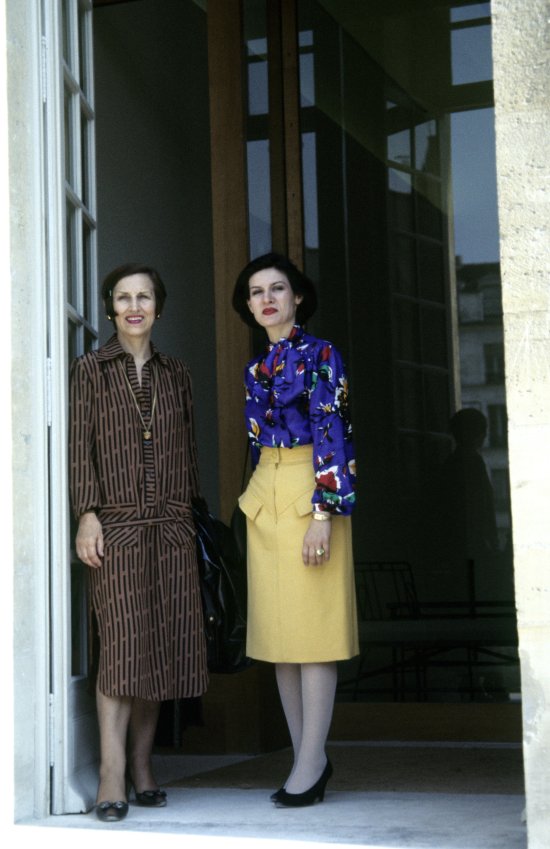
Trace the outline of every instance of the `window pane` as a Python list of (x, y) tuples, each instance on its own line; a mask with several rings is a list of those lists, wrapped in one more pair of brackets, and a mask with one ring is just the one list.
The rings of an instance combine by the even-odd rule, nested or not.
[(445, 297), (444, 256), (442, 245), (428, 240), (418, 239), (417, 245), (419, 296), (425, 299), (444, 303)]
[(391, 223), (395, 226), (403, 229), (412, 230), (413, 224), (412, 189), (411, 179), (408, 174), (389, 168), (388, 173), (389, 203), (389, 215)]
[(84, 93), (88, 98), (90, 91), (90, 83), (88, 69), (88, 14), (81, 11), (78, 30), (79, 40), (78, 38), (79, 61), (79, 86)]
[(78, 340), (78, 332), (79, 328), (75, 325), (73, 321), (69, 320), (68, 325), (68, 359), (69, 363), (81, 353)]
[(97, 338), (95, 334), (85, 329), (84, 338), (84, 353), (89, 353), (95, 346), (96, 341), (97, 343)]
[(400, 482), (404, 489), (404, 495), (412, 495), (417, 488), (422, 477), (423, 468), (422, 459), (422, 442), (420, 436), (402, 434), (399, 438), (399, 452)]
[(65, 178), (67, 182), (74, 190), (75, 186), (74, 149), (73, 140), (73, 127), (72, 120), (74, 104), (73, 97), (69, 91), (65, 88), (64, 95), (64, 128)]
[(303, 133), (302, 138), (302, 161), (303, 183), (305, 246), (309, 249), (317, 249), (319, 244), (317, 177), (316, 133)]
[(437, 133), (437, 121), (431, 120), (415, 127), (415, 168), (433, 175), (439, 175), (440, 169), (439, 139)]
[(421, 373), (415, 369), (400, 368), (398, 371), (397, 388), (398, 399), (397, 399), (399, 426), (403, 428), (421, 430), (423, 423), (423, 411), (422, 382)]
[(390, 234), (389, 241), (389, 251), (390, 273), (392, 288), (395, 292), (412, 296), (417, 295), (415, 252), (415, 241), (410, 237), (399, 234)]
[(85, 115), (81, 113), (81, 198), (85, 207), (89, 209), (91, 201), (90, 196), (90, 154), (89, 135), (91, 128), (90, 123)]
[(431, 365), (435, 365), (447, 368), (447, 347), (446, 324), (446, 315), (443, 309), (434, 308), (423, 306), (421, 310), (422, 344), (423, 362)]
[(70, 202), (67, 202), (66, 209), (66, 250), (67, 264), (68, 286), (68, 295), (69, 301), (77, 310), (79, 309), (78, 286), (77, 249), (77, 232), (76, 211)]
[(92, 303), (92, 298), (96, 297), (96, 293), (92, 278), (93, 264), (93, 251), (94, 245), (93, 238), (93, 234), (86, 220), (83, 217), (82, 234), (83, 264), (82, 272), (83, 284), (83, 302), (84, 318), (90, 322), (93, 314)]
[[(247, 55), (250, 57), (265, 57), (267, 54), (267, 40), (264, 36), (260, 38), (252, 38), (247, 40)], [(255, 26), (260, 26), (265, 29), (265, 3), (260, 1), (260, 4), (255, 4), (255, 14), (257, 14), (259, 10), (261, 15), (257, 16), (262, 18), (263, 23), (260, 24), (258, 20), (253, 21)], [(250, 14), (247, 10), (246, 17), (246, 22), (250, 23)], [(250, 2), (246, 5), (250, 7)]]
[(448, 428), (449, 414), (449, 387), (447, 375), (445, 374), (433, 372), (426, 372), (424, 376), (424, 390), (426, 406), (426, 428), (431, 431), (442, 433), (446, 432)]
[(315, 88), (314, 65), (314, 58), (312, 53), (300, 54), (299, 60), (300, 66), (300, 84), (301, 106), (304, 107), (313, 106), (315, 103)]
[(441, 207), (441, 187), (439, 181), (426, 175), (418, 175), (415, 180), (415, 194), (418, 232), (440, 240), (443, 234)]
[(396, 133), (388, 135), (387, 140), (387, 154), (388, 160), (396, 162), (402, 165), (411, 166), (411, 134), (409, 128)]
[(266, 139), (255, 141), (248, 141), (247, 147), (248, 189), (249, 213), (250, 256), (258, 256), (271, 250), (271, 204), (270, 179), (269, 143)]
[(62, 42), (63, 58), (67, 65), (71, 66), (71, 45), (70, 32), (71, 16), (71, 4), (70, 0), (64, 0), (63, 6), (62, 21), (63, 32), (62, 33)]
[(268, 65), (267, 61), (253, 61), (248, 63), (248, 110), (250, 115), (256, 115), (267, 114), (269, 106), (268, 93)]
[(399, 359), (411, 362), (416, 362), (420, 361), (421, 356), (420, 333), (418, 307), (416, 303), (409, 301), (397, 300), (395, 305), (397, 337), (396, 342), (397, 355)]

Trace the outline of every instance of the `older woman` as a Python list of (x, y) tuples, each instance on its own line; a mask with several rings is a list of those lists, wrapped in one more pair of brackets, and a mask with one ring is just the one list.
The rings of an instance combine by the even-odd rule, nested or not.
[(285, 785), (271, 796), (279, 807), (308, 805), (324, 798), (325, 786), (333, 770), (324, 752), (333, 710), (337, 673), (336, 662), (358, 654), (357, 624), (352, 553), (350, 515), (355, 502), (355, 467), (349, 416), (347, 381), (340, 354), (331, 343), (306, 333), (302, 326), (315, 310), (316, 298), (312, 283), (284, 256), (269, 253), (250, 262), (238, 276), (233, 295), (233, 305), (247, 325), (263, 327), (268, 337), (268, 348), (245, 367), (246, 400), (245, 415), (255, 470), (239, 504), (247, 517), (248, 551), (248, 611), (247, 654), (254, 658), (275, 663), (278, 687), (293, 746), (294, 765)]
[(159, 788), (152, 773), (151, 756), (161, 701), (201, 695), (208, 686), (201, 605), (190, 502), (199, 490), (189, 371), (181, 361), (161, 354), (151, 343), (151, 331), (162, 310), (166, 294), (162, 280), (153, 268), (129, 263), (112, 271), (103, 282), (102, 294), (108, 318), (114, 323), (116, 332), (104, 346), (74, 361), (71, 374), (71, 493), (78, 526), (76, 545), (77, 555), (89, 567), (91, 598), (99, 632), (99, 665), (96, 692), (100, 734), (101, 759), (96, 811), (100, 821), (122, 820), (128, 812), (126, 777), (133, 783), (138, 805), (165, 806), (167, 794)]

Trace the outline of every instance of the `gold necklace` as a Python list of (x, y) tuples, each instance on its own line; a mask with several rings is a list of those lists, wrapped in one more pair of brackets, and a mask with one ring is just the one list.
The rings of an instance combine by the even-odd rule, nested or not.
[(140, 419), (143, 427), (143, 438), (147, 441), (151, 439), (151, 429), (156, 405), (157, 395), (157, 383), (155, 379), (155, 383), (153, 399), (151, 413), (149, 421), (149, 425), (147, 425), (143, 417), (135, 394), (125, 370), (120, 360), (117, 360), (118, 364), (127, 384), (133, 399)]

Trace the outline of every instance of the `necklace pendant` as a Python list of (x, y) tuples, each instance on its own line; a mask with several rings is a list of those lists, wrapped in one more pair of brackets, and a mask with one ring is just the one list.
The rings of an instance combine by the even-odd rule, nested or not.
[(147, 441), (151, 439), (151, 431), (149, 430), (144, 430), (143, 433), (143, 439)]

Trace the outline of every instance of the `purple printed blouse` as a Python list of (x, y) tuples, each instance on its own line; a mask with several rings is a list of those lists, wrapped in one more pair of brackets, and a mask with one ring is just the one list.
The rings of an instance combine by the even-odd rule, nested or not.
[(345, 515), (352, 513), (355, 502), (355, 463), (348, 400), (348, 383), (341, 356), (331, 343), (309, 335), (300, 326), (295, 325), (288, 337), (269, 345), (264, 354), (253, 359), (245, 368), (245, 385), (246, 391), (245, 418), (250, 441), (253, 468), (258, 461), (262, 446), (291, 448), (297, 445), (313, 444), (313, 462), (315, 485), (312, 500), (313, 510)]

